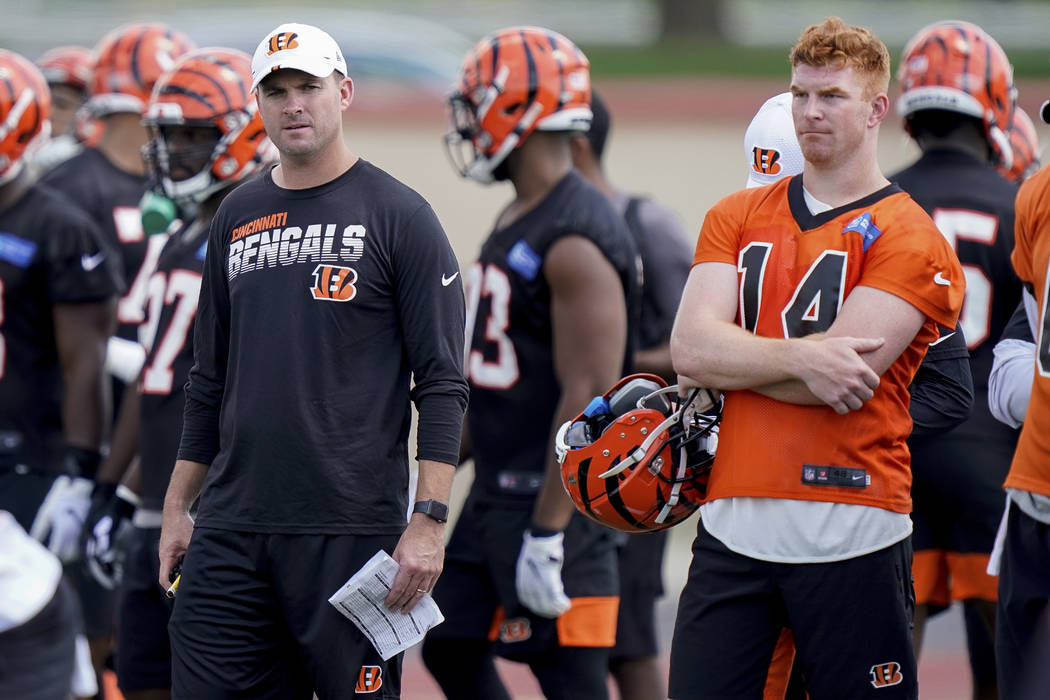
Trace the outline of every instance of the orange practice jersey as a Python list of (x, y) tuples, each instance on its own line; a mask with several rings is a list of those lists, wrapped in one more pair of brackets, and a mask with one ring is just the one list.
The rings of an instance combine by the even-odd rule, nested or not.
[(1015, 241), (1012, 262), (1019, 277), (1034, 292), (1040, 314), (1037, 331), (1036, 369), (1025, 421), (1005, 486), (1050, 496), (1050, 334), (1048, 330), (1048, 267), (1050, 260), (1050, 167), (1045, 167), (1022, 184), (1016, 200)]
[(737, 320), (743, 328), (765, 337), (792, 338), (827, 331), (851, 290), (860, 284), (899, 296), (928, 317), (914, 340), (885, 372), (872, 400), (859, 410), (838, 416), (831, 407), (788, 404), (745, 390), (727, 392), (715, 463), (708, 488), (709, 500), (726, 497), (772, 497), (850, 503), (910, 513), (910, 457), (905, 441), (911, 431), (908, 388), (930, 342), (938, 337), (937, 325), (954, 327), (964, 297), (964, 277), (958, 259), (925, 212), (894, 184), (858, 201), (815, 216), (810, 214), (803, 197), (801, 175), (766, 187), (741, 191), (723, 199), (706, 215), (693, 263), (718, 262), (737, 265), (740, 285)]

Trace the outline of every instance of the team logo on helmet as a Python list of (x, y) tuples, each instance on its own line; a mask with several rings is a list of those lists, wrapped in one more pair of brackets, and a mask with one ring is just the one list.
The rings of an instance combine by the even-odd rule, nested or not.
[(298, 34), (294, 32), (281, 32), (271, 37), (269, 41), (267, 55), (271, 55), (281, 50), (298, 48), (299, 44), (297, 40)]
[(313, 299), (318, 300), (323, 300), (339, 302), (345, 302), (355, 298), (357, 291), (355, 284), (358, 278), (357, 272), (353, 268), (330, 265), (319, 265), (313, 270), (314, 286), (310, 289)]
[(779, 162), (781, 156), (778, 150), (772, 149), (766, 149), (756, 146), (752, 148), (753, 160), (752, 166), (755, 172), (775, 176), (781, 172), (781, 166)]
[(365, 665), (360, 668), (355, 688), (355, 693), (361, 694), (366, 693), (373, 693), (379, 690), (383, 686), (382, 674), (382, 670), (379, 666), (373, 665)]
[(876, 688), (882, 688), (889, 687), (900, 684), (903, 680), (900, 664), (896, 662), (890, 662), (874, 665), (870, 668), (871, 684)]

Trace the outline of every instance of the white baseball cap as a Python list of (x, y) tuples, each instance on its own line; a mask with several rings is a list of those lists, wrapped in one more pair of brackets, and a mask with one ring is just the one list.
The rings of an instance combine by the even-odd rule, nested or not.
[(745, 134), (745, 157), (748, 169), (747, 188), (769, 185), (779, 180), (803, 172), (804, 158), (797, 140), (791, 109), (792, 94), (788, 91), (768, 99), (754, 116)]
[(322, 79), (337, 69), (344, 76), (348, 75), (346, 63), (337, 43), (328, 33), (314, 26), (296, 23), (285, 23), (270, 31), (256, 48), (252, 61), (252, 92), (256, 89), (259, 83), (271, 72), (281, 69), (297, 69)]

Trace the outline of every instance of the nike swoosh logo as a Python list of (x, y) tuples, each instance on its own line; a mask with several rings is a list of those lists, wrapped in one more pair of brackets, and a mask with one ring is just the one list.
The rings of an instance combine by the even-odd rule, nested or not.
[(933, 280), (935, 284), (946, 286), (950, 286), (950, 281), (944, 277), (942, 272), (937, 272), (934, 276)]
[(852, 480), (858, 480), (863, 479), (865, 475), (856, 475), (851, 477)]
[(928, 347), (932, 347), (944, 341), (953, 336), (957, 332), (953, 331), (953, 332), (947, 334), (939, 337), (936, 341), (929, 343)]
[(441, 280), (442, 286), (446, 287), (450, 285), (459, 275), (459, 270), (452, 275), (447, 277), (443, 274)]
[(92, 271), (100, 265), (105, 258), (105, 252), (99, 252), (91, 256), (85, 254), (81, 256), (80, 262), (83, 269), (88, 272)]

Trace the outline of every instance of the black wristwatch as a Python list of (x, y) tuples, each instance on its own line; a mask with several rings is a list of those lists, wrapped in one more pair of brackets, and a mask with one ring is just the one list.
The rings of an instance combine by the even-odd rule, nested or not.
[(415, 502), (412, 513), (421, 513), (440, 523), (446, 523), (448, 518), (449, 508), (447, 504), (436, 500), (426, 500)]

